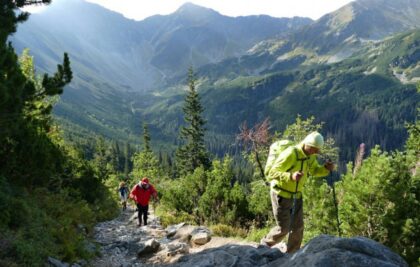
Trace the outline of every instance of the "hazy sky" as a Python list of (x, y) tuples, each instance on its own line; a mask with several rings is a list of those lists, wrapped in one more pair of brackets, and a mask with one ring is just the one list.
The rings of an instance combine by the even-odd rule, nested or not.
[(213, 9), (224, 15), (231, 16), (255, 15), (264, 14), (276, 17), (291, 17), (296, 16), (309, 17), (313, 19), (317, 19), (325, 14), (335, 10), (353, 0), (192, 0), (188, 1), (184, 0), (89, 0), (87, 1), (99, 4), (107, 8), (123, 14), (125, 17), (140, 20), (153, 15), (159, 14), (164, 15), (172, 13), (184, 3), (189, 2)]

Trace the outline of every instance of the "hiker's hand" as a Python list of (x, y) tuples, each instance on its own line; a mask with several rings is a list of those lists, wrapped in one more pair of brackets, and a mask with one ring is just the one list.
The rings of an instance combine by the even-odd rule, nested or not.
[(295, 172), (292, 174), (292, 180), (296, 181), (298, 182), (303, 176), (303, 172), (299, 171)]
[(324, 167), (330, 171), (330, 172), (334, 170), (335, 168), (335, 166), (333, 162), (331, 161), (327, 161), (324, 165)]

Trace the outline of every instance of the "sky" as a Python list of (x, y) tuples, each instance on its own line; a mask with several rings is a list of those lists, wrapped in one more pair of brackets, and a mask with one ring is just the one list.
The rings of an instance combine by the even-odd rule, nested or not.
[(315, 20), (328, 13), (336, 10), (342, 6), (353, 0), (189, 0), (191, 1), (183, 0), (87, 0), (90, 2), (99, 4), (107, 8), (122, 14), (126, 17), (131, 19), (140, 20), (156, 14), (165, 15), (172, 13), (177, 10), (180, 6), (186, 2), (190, 2), (201, 6), (210, 8), (224, 15), (235, 17), (249, 15), (258, 15), (263, 14), (275, 17), (292, 17), (294, 16), (309, 17)]

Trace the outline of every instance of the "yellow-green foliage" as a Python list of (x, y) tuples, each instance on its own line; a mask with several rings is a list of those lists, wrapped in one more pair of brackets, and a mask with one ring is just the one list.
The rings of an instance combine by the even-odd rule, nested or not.
[(247, 231), (244, 229), (238, 227), (234, 227), (229, 225), (223, 224), (218, 224), (210, 226), (210, 229), (215, 236), (228, 237), (236, 237), (245, 238), (247, 235)]
[(166, 227), (170, 225), (178, 224), (182, 222), (184, 222), (188, 224), (195, 224), (195, 217), (192, 215), (185, 212), (173, 212), (173, 213), (166, 211), (161, 210), (157, 210), (157, 214), (160, 218), (161, 226)]
[(272, 225), (262, 228), (251, 227), (246, 238), (246, 240), (252, 241), (255, 242), (260, 242), (260, 241), (270, 230), (275, 225)]
[(248, 205), (249, 210), (253, 215), (258, 226), (265, 225), (269, 220), (273, 220), (270, 195), (270, 189), (261, 179), (251, 183), (251, 192), (248, 197), (249, 207)]

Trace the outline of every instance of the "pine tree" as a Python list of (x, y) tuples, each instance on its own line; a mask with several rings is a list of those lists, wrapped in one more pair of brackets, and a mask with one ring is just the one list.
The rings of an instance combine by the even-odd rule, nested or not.
[(118, 142), (117, 141), (113, 141), (112, 143), (111, 150), (111, 159), (110, 163), (114, 172), (120, 172), (122, 171), (121, 164), (121, 154)]
[(160, 180), (164, 175), (161, 167), (160, 166), (159, 161), (154, 153), (151, 149), (150, 142), (151, 142), (151, 138), (149, 134), (148, 128), (146, 122), (143, 125), (143, 150), (139, 152), (134, 154), (133, 161), (133, 169), (132, 173), (136, 179), (140, 179), (143, 177), (147, 177), (153, 180), (153, 184), (157, 186), (160, 182)]
[(142, 151), (147, 152), (152, 152), (150, 145), (150, 140), (151, 140), (148, 128), (148, 126), (145, 122), (143, 125), (143, 134), (144, 150)]
[(125, 145), (124, 158), (124, 175), (128, 180), (128, 176), (130, 172), (131, 166), (131, 150), (130, 145), (127, 141)]
[(96, 139), (95, 145), (95, 149), (93, 161), (94, 169), (95, 167), (96, 172), (99, 176), (98, 178), (102, 180), (106, 179), (108, 176), (112, 171), (112, 163), (111, 152), (108, 147), (108, 145), (103, 137), (100, 137)]
[(192, 68), (189, 68), (188, 79), (189, 90), (185, 100), (185, 104), (183, 108), (184, 115), (184, 119), (188, 126), (181, 127), (180, 138), (184, 143), (177, 151), (176, 156), (176, 162), (179, 173), (184, 174), (193, 172), (197, 167), (202, 166), (207, 170), (211, 165), (208, 152), (205, 147), (204, 140), (204, 134), (205, 130), (204, 126), (206, 122), (202, 116), (204, 110), (200, 102), (200, 98), (196, 89), (196, 79)]

